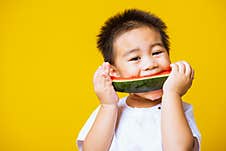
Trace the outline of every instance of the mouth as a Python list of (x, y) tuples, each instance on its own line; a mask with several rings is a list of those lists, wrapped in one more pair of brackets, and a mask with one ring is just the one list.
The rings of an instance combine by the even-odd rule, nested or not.
[(141, 75), (141, 77), (152, 76), (157, 74), (161, 72), (162, 71), (157, 71), (159, 72), (146, 72), (146, 73)]
[(152, 76), (158, 75), (159, 73), (167, 71), (171, 71), (171, 68), (169, 67), (165, 68), (167, 69), (160, 70), (156, 70), (148, 72), (145, 72), (145, 74), (141, 75), (141, 77)]
[(144, 92), (153, 91), (161, 89), (166, 79), (168, 78), (170, 71), (165, 71), (163, 72), (151, 75), (139, 77), (126, 78), (122, 78), (112, 77), (112, 83), (116, 91), (122, 92), (133, 93), (140, 93)]

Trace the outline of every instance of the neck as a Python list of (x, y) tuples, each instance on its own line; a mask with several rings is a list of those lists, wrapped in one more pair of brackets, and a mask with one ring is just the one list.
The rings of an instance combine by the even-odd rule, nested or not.
[(127, 105), (131, 107), (144, 108), (152, 107), (160, 103), (161, 102), (161, 98), (154, 100), (149, 99), (145, 98), (142, 97), (132, 93), (132, 94), (129, 95), (126, 101)]

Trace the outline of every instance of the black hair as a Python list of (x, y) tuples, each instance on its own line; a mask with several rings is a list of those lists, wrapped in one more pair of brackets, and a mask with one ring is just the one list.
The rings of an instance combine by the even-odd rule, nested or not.
[(121, 13), (119, 13), (114, 16), (109, 18), (101, 28), (100, 34), (96, 36), (98, 37), (97, 42), (97, 47), (100, 51), (104, 57), (104, 61), (109, 63), (114, 64), (113, 55), (113, 43), (115, 39), (116, 39), (118, 35), (130, 30), (144, 26), (148, 27), (153, 28), (160, 33), (161, 39), (163, 43), (163, 45), (166, 49), (169, 54), (169, 37), (166, 32), (167, 27), (163, 21), (160, 18), (149, 12), (144, 11), (136, 9), (128, 9)]

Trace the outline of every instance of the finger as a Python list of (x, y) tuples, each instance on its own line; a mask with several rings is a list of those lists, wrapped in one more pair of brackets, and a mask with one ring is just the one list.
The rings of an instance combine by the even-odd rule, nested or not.
[(191, 77), (189, 77), (193, 80), (194, 79), (194, 75), (195, 73), (193, 68), (191, 72)]
[(107, 66), (107, 64), (108, 63), (104, 62), (103, 67), (103, 74), (105, 78), (108, 76), (109, 76), (109, 70)]
[(94, 75), (94, 79), (95, 79), (101, 75), (102, 66), (99, 66), (95, 72)]
[(181, 60), (180, 62), (175, 63), (178, 65), (178, 72), (183, 73), (185, 73), (185, 66)]
[(95, 73), (95, 76), (102, 76), (104, 71), (104, 64), (100, 65), (97, 69)]
[(191, 77), (192, 71), (192, 69), (189, 63), (185, 61), (183, 61), (183, 63), (185, 66), (185, 75), (189, 77)]
[(172, 64), (170, 64), (171, 69), (172, 67), (172, 72), (171, 73), (179, 72), (178, 71), (178, 65), (174, 63)]
[(105, 62), (105, 69), (106, 77), (105, 77), (107, 81), (111, 81), (110, 74), (110, 64), (107, 62)]
[(107, 81), (111, 81), (111, 80), (110, 76), (106, 76), (105, 79)]
[(107, 61), (105, 64), (107, 73), (109, 76), (110, 70), (110, 65)]

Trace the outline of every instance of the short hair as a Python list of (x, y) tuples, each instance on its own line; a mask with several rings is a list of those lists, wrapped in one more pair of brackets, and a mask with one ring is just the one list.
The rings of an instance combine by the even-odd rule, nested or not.
[(104, 24), (101, 28), (99, 35), (97, 35), (97, 48), (99, 49), (103, 56), (105, 62), (109, 62), (110, 64), (114, 64), (113, 55), (114, 55), (113, 50), (113, 43), (114, 41), (119, 35), (131, 30), (137, 28), (144, 26), (146, 26), (150, 28), (153, 28), (160, 33), (161, 39), (163, 43), (163, 45), (169, 54), (169, 37), (166, 32), (167, 27), (163, 21), (160, 18), (149, 12), (144, 11), (136, 9), (128, 9), (124, 11), (124, 12), (116, 14), (115, 16), (109, 18)]

